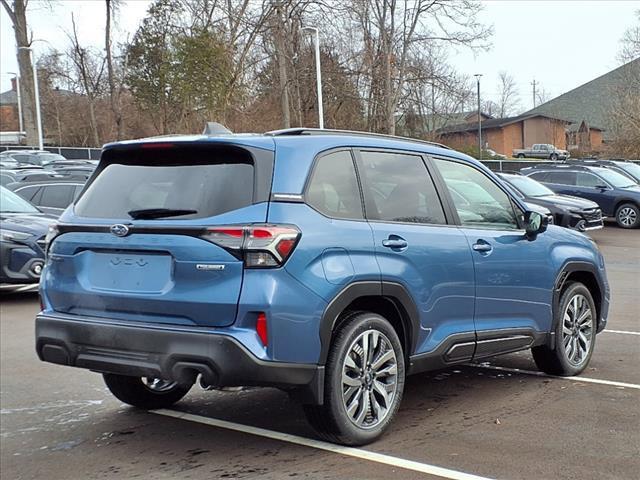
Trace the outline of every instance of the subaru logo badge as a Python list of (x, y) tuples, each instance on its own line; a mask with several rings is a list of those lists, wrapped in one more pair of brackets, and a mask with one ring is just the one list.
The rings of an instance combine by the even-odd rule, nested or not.
[(115, 224), (110, 227), (110, 232), (115, 235), (121, 237), (127, 236), (129, 232), (129, 228), (127, 225), (121, 224)]

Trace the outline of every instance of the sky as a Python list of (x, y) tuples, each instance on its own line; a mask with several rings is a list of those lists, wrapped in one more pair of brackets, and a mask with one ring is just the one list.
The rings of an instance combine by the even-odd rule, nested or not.
[[(452, 51), (449, 60), (460, 72), (470, 75), (481, 73), (481, 97), (496, 99), (498, 92), (498, 72), (505, 70), (517, 81), (523, 111), (532, 107), (532, 80), (536, 80), (550, 99), (606, 73), (619, 65), (616, 60), (620, 40), (625, 30), (635, 21), (634, 12), (640, 8), (640, 0), (565, 1), (561, 0), (485, 0), (480, 19), (495, 30), (490, 51), (474, 54), (467, 50)], [(104, 2), (100, 0), (60, 0), (48, 3), (40, 0), (29, 0), (28, 21), (37, 42), (33, 44), (37, 55), (52, 47), (63, 50), (68, 42), (67, 33), (71, 28), (71, 13), (76, 18), (81, 43), (101, 47), (104, 42)], [(10, 89), (10, 73), (17, 70), (14, 36), (8, 14), (0, 7), (0, 92)], [(115, 38), (121, 42), (132, 36), (151, 2), (147, 0), (127, 0), (122, 7), (117, 26), (119, 31)]]

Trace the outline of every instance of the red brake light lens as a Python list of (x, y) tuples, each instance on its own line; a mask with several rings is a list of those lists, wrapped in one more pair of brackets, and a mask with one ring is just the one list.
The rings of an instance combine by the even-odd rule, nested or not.
[(174, 146), (174, 144), (172, 143), (160, 142), (152, 142), (150, 143), (145, 143), (141, 145), (141, 148), (146, 149), (159, 149), (170, 148)]

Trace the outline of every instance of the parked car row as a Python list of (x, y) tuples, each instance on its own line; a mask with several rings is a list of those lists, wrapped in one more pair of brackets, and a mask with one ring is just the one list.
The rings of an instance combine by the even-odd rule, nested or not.
[(621, 228), (637, 228), (640, 224), (640, 186), (635, 176), (638, 166), (630, 162), (580, 161), (573, 161), (562, 163), (540, 164), (519, 170), (522, 174), (543, 184), (557, 194), (568, 195), (581, 198), (595, 202), (600, 207), (603, 216), (613, 218)]
[(4, 290), (19, 284), (37, 283), (44, 263), (44, 250), (45, 238), (49, 227), (68, 206), (76, 199), (89, 177), (96, 168), (97, 162), (89, 160), (68, 160), (59, 155), (44, 151), (17, 150), (0, 152), (0, 288)]

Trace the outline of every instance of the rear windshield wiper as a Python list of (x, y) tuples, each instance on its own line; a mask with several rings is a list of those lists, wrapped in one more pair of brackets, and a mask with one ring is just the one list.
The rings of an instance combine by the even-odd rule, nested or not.
[(169, 217), (182, 216), (187, 215), (194, 214), (198, 213), (197, 210), (187, 209), (180, 209), (158, 208), (151, 208), (147, 209), (143, 209), (133, 210), (127, 212), (129, 216), (134, 219), (149, 219)]

